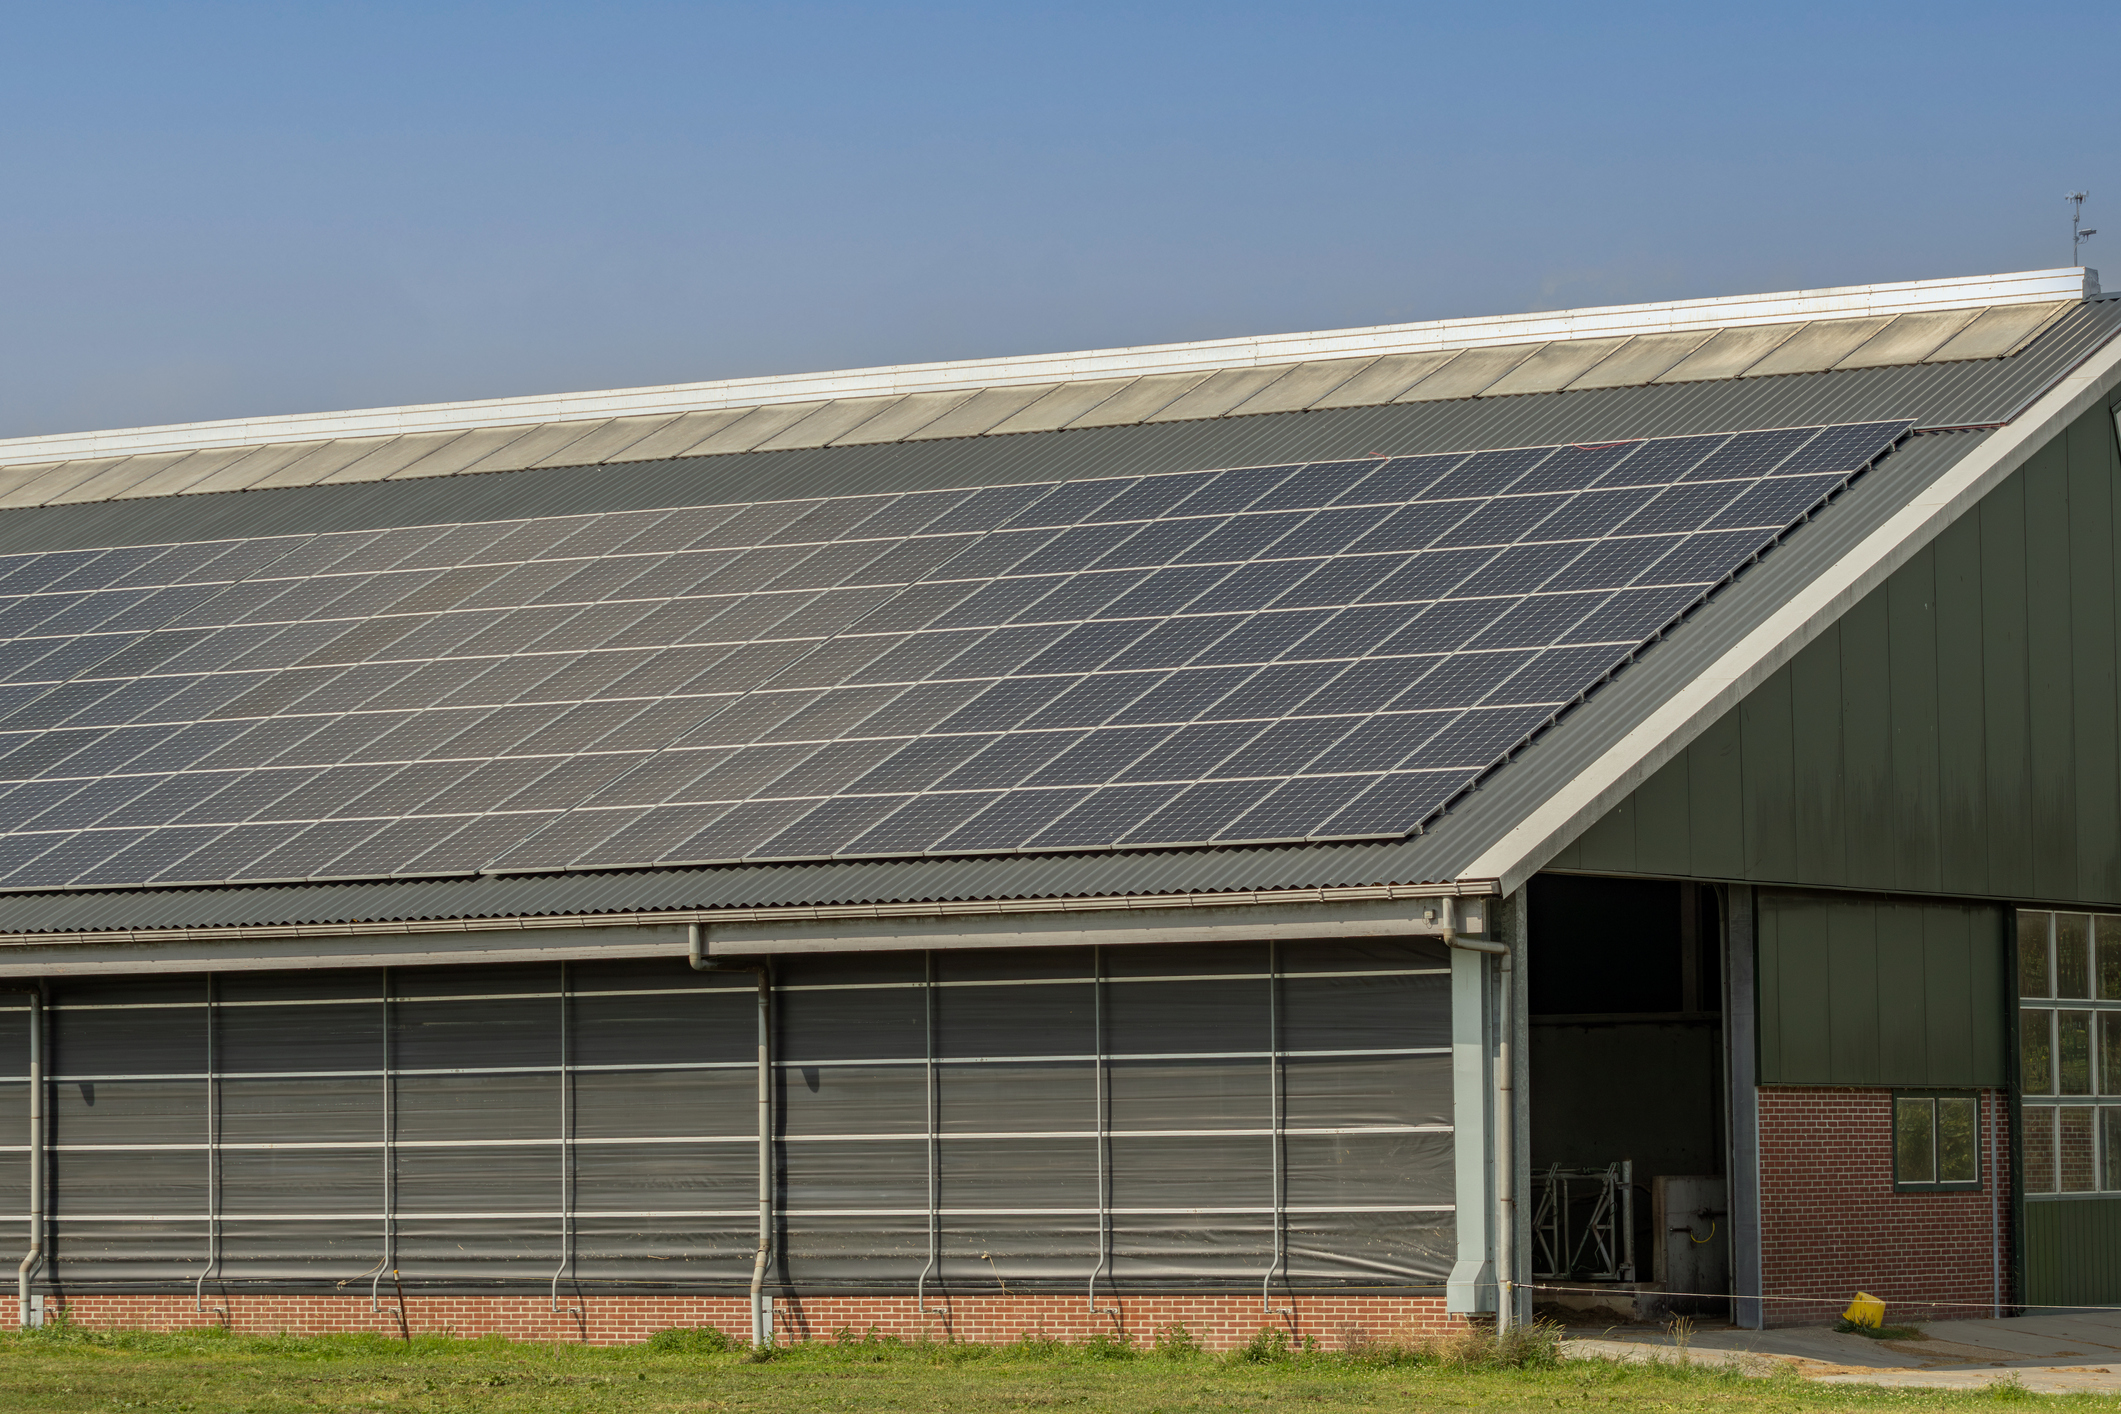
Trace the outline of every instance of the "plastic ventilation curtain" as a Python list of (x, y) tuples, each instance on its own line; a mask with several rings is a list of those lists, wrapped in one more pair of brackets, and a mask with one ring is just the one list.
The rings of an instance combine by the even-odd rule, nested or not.
[[(784, 960), (775, 974), (777, 1284), (783, 1290), (915, 1291), (1431, 1286), (1443, 1281), (1453, 1240), (1447, 960), (1436, 943), (1362, 942), (847, 955)], [(146, 977), (55, 982), (50, 1015), (53, 1278), (74, 1290), (362, 1289), (386, 1272), (411, 1289), (741, 1289), (750, 1279), (757, 1177), (753, 983), (659, 961)], [(26, 1098), (21, 1012), (0, 1006), (0, 1123), (19, 1136)], [(25, 1149), (0, 1149), (0, 1213), (26, 1209)]]

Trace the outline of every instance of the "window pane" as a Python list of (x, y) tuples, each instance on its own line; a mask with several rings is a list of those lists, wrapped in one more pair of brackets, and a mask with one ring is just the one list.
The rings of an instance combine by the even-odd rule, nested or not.
[(2061, 1192), (2091, 1191), (2096, 1187), (2093, 1148), (2093, 1108), (2086, 1106), (2069, 1106), (2059, 1108), (2058, 1166)]
[(2094, 919), (2098, 968), (2098, 994), (2101, 999), (2113, 1000), (2121, 999), (2121, 916), (2098, 916)]
[(2103, 1170), (2105, 1177), (2104, 1187), (2108, 1189), (2121, 1189), (2121, 1107), (2105, 1107), (2101, 1109), (2102, 1123), (2102, 1152), (2104, 1157)]
[(2044, 998), (2052, 995), (2049, 979), (2048, 956), (2048, 931), (2052, 915), (2042, 912), (2022, 912), (2018, 914), (2019, 989), (2021, 999)]
[(2055, 967), (2056, 995), (2062, 998), (2083, 999), (2090, 997), (2090, 968), (2089, 964), (2090, 930), (2088, 916), (2077, 914), (2057, 914), (2055, 931)]
[(1968, 1183), (1978, 1179), (1976, 1101), (1970, 1097), (1942, 1097), (1937, 1100), (1937, 1149), (1939, 1182)]
[(1928, 1098), (1903, 1097), (1896, 1101), (1895, 1122), (1896, 1173), (1900, 1183), (1935, 1182), (1933, 1117), (1934, 1101)]
[(2091, 1013), (2087, 1011), (2061, 1011), (2056, 1014), (2056, 1068), (2060, 1093), (2070, 1095), (2091, 1094)]
[(2055, 1192), (2055, 1109), (2047, 1106), (2027, 1106), (2023, 1112), (2024, 1151), (2023, 1155), (2024, 1179), (2028, 1193)]
[(2020, 1012), (2021, 1046), (2021, 1079), (2023, 1094), (2034, 1095), (2053, 1093), (2050, 1032), (2052, 1012), (2043, 1009), (2027, 1008)]

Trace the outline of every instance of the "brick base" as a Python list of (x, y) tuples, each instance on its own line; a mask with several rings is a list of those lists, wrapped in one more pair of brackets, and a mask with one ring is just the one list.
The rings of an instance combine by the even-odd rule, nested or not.
[(1769, 1325), (1816, 1324), (1835, 1320), (1859, 1289), (1885, 1300), (1890, 1323), (1990, 1317), (2000, 1274), (2002, 1302), (2012, 1301), (2011, 1201), (2006, 1120), (1997, 1090), (1981, 1092), (1982, 1192), (1896, 1193), (1893, 1184), (1891, 1090), (1832, 1087), (1762, 1087), (1758, 1095), (1764, 1317)]
[[(911, 1297), (809, 1296), (777, 1300), (774, 1325), (779, 1343), (831, 1338), (842, 1328), (902, 1338), (999, 1343), (1030, 1335), (1071, 1340), (1114, 1334), (1146, 1346), (1160, 1328), (1179, 1324), (1210, 1351), (1241, 1347), (1266, 1325), (1334, 1349), (1355, 1341), (1407, 1341), (1460, 1329), (1464, 1318), (1447, 1314), (1442, 1298), (1357, 1295), (1296, 1296), (1287, 1302), (1292, 1314), (1269, 1315), (1255, 1293), (1121, 1295), (1099, 1303), (1119, 1308), (1117, 1316), (1094, 1313), (1081, 1295), (931, 1296), (926, 1316)], [(671, 1327), (715, 1326), (738, 1340), (749, 1340), (750, 1310), (747, 1298), (628, 1294), (588, 1295), (560, 1303), (579, 1312), (555, 1314), (546, 1296), (406, 1296), (401, 1329), (397, 1302), (386, 1297), (378, 1314), (365, 1296), (229, 1293), (207, 1296), (202, 1314), (191, 1295), (76, 1296), (63, 1304), (68, 1318), (81, 1326), (169, 1331), (222, 1325), (243, 1334), (406, 1333), (615, 1344), (634, 1342)], [(0, 1320), (18, 1320), (13, 1295), (0, 1300)], [(61, 1309), (56, 1298), (47, 1298), (48, 1314)]]

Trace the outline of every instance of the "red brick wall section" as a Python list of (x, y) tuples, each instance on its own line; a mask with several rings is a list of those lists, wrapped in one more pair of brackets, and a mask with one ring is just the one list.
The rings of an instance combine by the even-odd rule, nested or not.
[[(1118, 1317), (1094, 1314), (1081, 1296), (1041, 1295), (929, 1297), (932, 1314), (923, 1317), (911, 1297), (801, 1297), (776, 1301), (776, 1340), (832, 1339), (842, 1329), (904, 1338), (1003, 1343), (1028, 1335), (1071, 1340), (1118, 1334), (1146, 1347), (1159, 1329), (1181, 1323), (1206, 1349), (1225, 1350), (1243, 1345), (1269, 1324), (1330, 1349), (1361, 1341), (1408, 1341), (1457, 1330), (1463, 1318), (1446, 1315), (1442, 1298), (1355, 1294), (1294, 1297), (1293, 1316), (1263, 1313), (1257, 1292), (1122, 1296), (1099, 1303), (1119, 1307)], [(634, 1342), (671, 1327), (715, 1326), (741, 1341), (750, 1339), (750, 1309), (747, 1297), (589, 1295), (570, 1302), (581, 1314), (556, 1314), (546, 1296), (406, 1296), (405, 1327), (410, 1333), (610, 1344)], [(206, 1297), (207, 1312), (197, 1310), (193, 1295), (78, 1296), (64, 1305), (70, 1319), (82, 1326), (166, 1331), (222, 1324), (245, 1334), (373, 1332), (395, 1337), (401, 1334), (396, 1302), (387, 1298), (376, 1314), (365, 1297), (318, 1294), (248, 1294), (234, 1291)], [(16, 1302), (11, 1293), (0, 1304), (0, 1320), (16, 1321)]]
[(2002, 1301), (2011, 1301), (2011, 1208), (2008, 1130), (1997, 1123), (2007, 1112), (1995, 1090), (1981, 1093), (1982, 1191), (1906, 1195), (1894, 1192), (1891, 1138), (1891, 1092), (1887, 1089), (1774, 1087), (1758, 1091), (1764, 1317), (1770, 1325), (1813, 1324), (1835, 1320), (1859, 1289), (1885, 1300), (1890, 1324), (1990, 1316), (2000, 1273)]

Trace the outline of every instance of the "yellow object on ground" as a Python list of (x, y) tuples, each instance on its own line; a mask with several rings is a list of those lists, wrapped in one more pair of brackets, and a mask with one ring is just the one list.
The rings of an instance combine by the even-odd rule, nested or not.
[(1859, 1290), (1854, 1300), (1845, 1311), (1843, 1318), (1851, 1323), (1876, 1328), (1883, 1326), (1885, 1319), (1885, 1304), (1879, 1299)]

